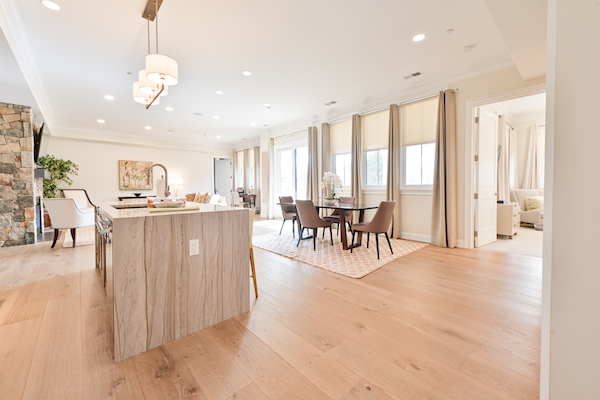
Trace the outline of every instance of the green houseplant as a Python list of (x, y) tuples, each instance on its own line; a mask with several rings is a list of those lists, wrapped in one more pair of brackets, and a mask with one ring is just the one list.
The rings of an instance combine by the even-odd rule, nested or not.
[(43, 179), (43, 190), (45, 198), (52, 198), (56, 197), (61, 181), (72, 186), (72, 181), (71, 176), (77, 176), (79, 168), (76, 164), (69, 160), (65, 160), (59, 159), (52, 155), (47, 155), (39, 158), (39, 163), (50, 173), (50, 179)]

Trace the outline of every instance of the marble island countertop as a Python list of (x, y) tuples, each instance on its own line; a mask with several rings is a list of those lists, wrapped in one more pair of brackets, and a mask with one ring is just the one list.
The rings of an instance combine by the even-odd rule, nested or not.
[(118, 209), (112, 206), (115, 205), (133, 205), (138, 204), (142, 205), (147, 204), (147, 199), (132, 199), (132, 200), (105, 202), (100, 202), (95, 204), (102, 209), (107, 216), (113, 220), (118, 219), (160, 216), (178, 214), (191, 214), (211, 212), (219, 212), (237, 210), (241, 210), (242, 208), (227, 206), (187, 202), (187, 206), (197, 206), (199, 209), (189, 210), (176, 209), (172, 211), (156, 213), (151, 213), (147, 207), (139, 208), (126, 208)]

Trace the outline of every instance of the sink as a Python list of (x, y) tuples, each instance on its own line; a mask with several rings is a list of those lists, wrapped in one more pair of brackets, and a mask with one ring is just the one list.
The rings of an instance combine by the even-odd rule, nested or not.
[(138, 204), (132, 203), (134, 204), (122, 204), (112, 205), (110, 206), (116, 209), (122, 209), (141, 208), (148, 208), (148, 207), (147, 203), (136, 203)]

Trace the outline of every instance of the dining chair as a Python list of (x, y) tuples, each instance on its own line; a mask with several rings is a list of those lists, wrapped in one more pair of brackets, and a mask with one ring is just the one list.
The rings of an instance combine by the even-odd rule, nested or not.
[(43, 200), (45, 208), (48, 212), (54, 232), (54, 239), (51, 248), (54, 248), (60, 234), (60, 229), (70, 229), (71, 234), (73, 241), (73, 248), (76, 244), (76, 229), (95, 225), (95, 219), (94, 208), (80, 209), (73, 198), (46, 198)]
[[(353, 224), (353, 228), (351, 252), (354, 246), (355, 232), (363, 232), (368, 234), (374, 233), (376, 238), (377, 252), (378, 260), (380, 258), (378, 234), (385, 234), (392, 255), (394, 253), (387, 233), (392, 221), (396, 201), (382, 201), (376, 213), (371, 222), (365, 223), (359, 223)], [(368, 245), (369, 236), (367, 238), (367, 249)]]
[(333, 246), (332, 222), (324, 220), (320, 218), (312, 200), (296, 200), (296, 208), (301, 227), (299, 234), (299, 239), (297, 244), (297, 248), (302, 238), (302, 236), (304, 229), (313, 229), (313, 247), (316, 252), (316, 240), (318, 228), (324, 228), (329, 227), (330, 232), (331, 244)]
[(257, 284), (255, 266), (253, 251), (252, 239), (253, 231), (253, 225), (255, 216), (255, 212), (254, 209), (250, 209), (249, 228), (249, 232), (250, 236), (249, 240), (250, 248), (250, 254), (251, 274), (252, 272), (251, 278), (253, 278), (256, 299), (258, 297)]
[[(332, 222), (337, 224), (337, 235), (339, 236), (340, 227), (339, 220), (339, 215), (340, 209), (335, 209), (330, 215), (323, 217), (324, 220)], [(339, 197), (338, 204), (347, 204), (353, 206), (355, 205), (355, 197)], [(352, 232), (352, 211), (343, 211), (345, 215), (345, 221), (344, 225), (347, 223)], [(324, 236), (324, 229), (323, 231), (323, 238)]]
[[(283, 218), (283, 222), (280, 231), (280, 236), (284, 225), (287, 220), (292, 220), (292, 224), (293, 236), (295, 239), (295, 223), (297, 219), (297, 215), (296, 206), (292, 204), (281, 204), (282, 214)], [(279, 196), (280, 203), (293, 203), (294, 201), (293, 197), (289, 196)]]

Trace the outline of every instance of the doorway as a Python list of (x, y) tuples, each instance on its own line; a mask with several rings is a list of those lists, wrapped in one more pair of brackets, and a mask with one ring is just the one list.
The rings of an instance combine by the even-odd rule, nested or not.
[(474, 247), (542, 258), (543, 248), (543, 215), (545, 152), (545, 92), (522, 96), (474, 107), (474, 137), (473, 180), (474, 194), (473, 199)]
[(220, 196), (225, 197), (228, 205), (232, 205), (232, 187), (233, 183), (232, 174), (233, 173), (232, 166), (232, 159), (224, 158), (214, 158), (214, 190), (215, 194), (219, 194)]

